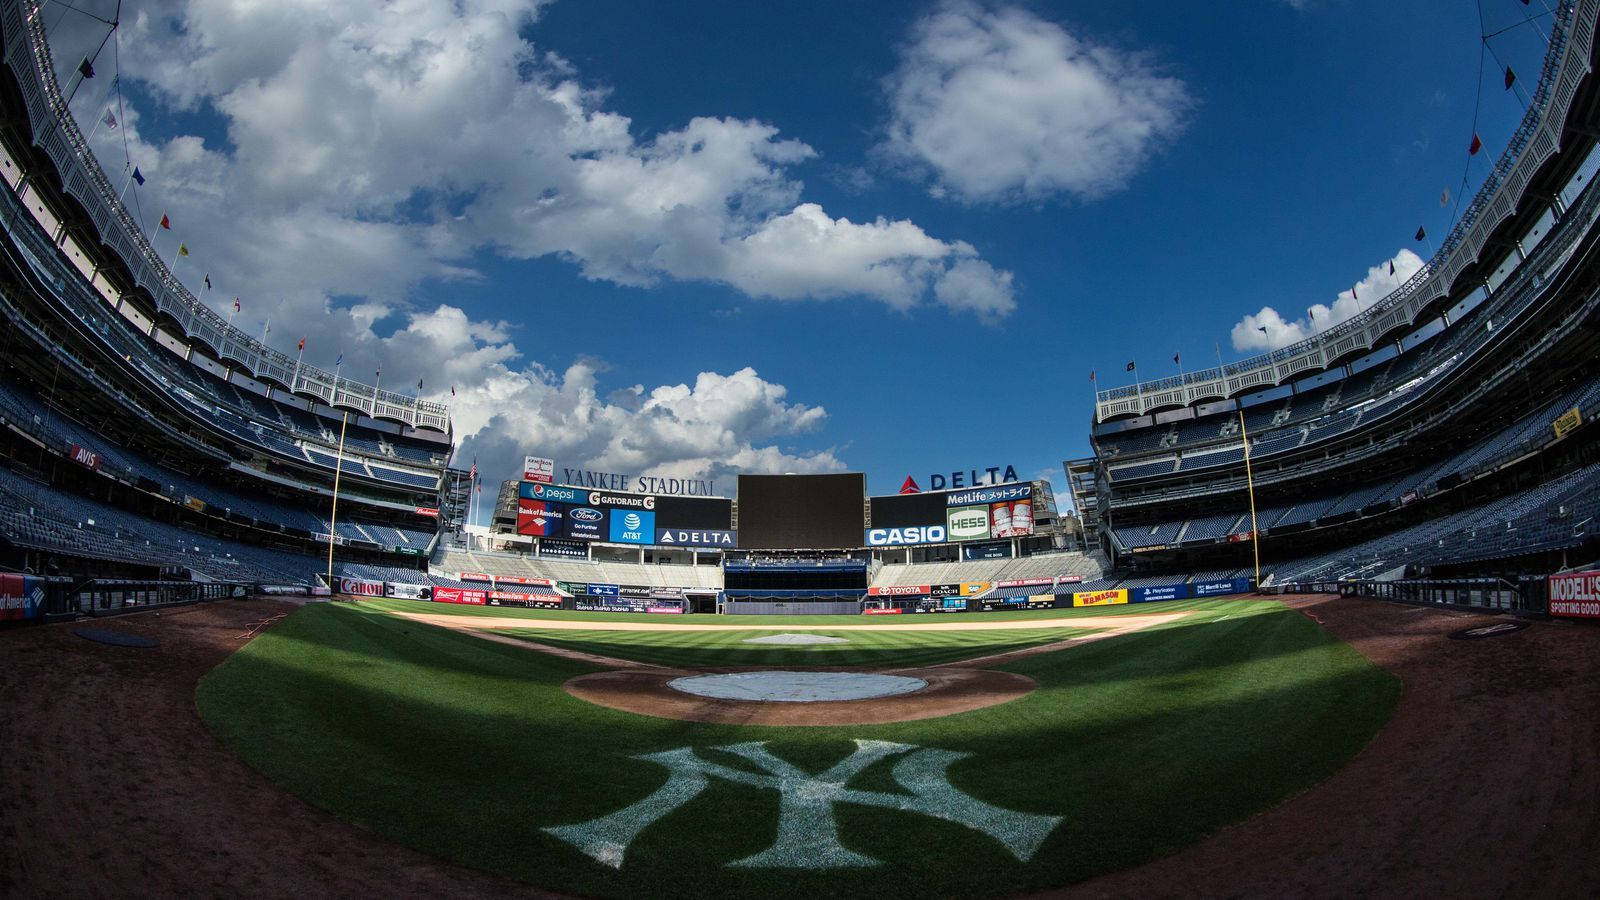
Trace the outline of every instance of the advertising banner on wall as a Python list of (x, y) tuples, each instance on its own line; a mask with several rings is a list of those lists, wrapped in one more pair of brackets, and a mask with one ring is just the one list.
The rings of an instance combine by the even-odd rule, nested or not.
[(524, 466), (523, 477), (526, 481), (550, 484), (554, 482), (554, 460), (547, 458), (531, 456), (526, 456)]
[(575, 506), (565, 509), (566, 525), (563, 536), (571, 539), (590, 541), (605, 541), (610, 533), (607, 521), (607, 510), (586, 506)]
[(554, 609), (561, 609), (561, 601), (559, 597), (548, 594), (533, 594), (522, 592), (497, 590), (489, 592), (487, 605), (529, 608)]
[(936, 598), (959, 596), (961, 593), (961, 585), (958, 583), (947, 583), (945, 584), (934, 584), (929, 586), (929, 596)]
[(898, 585), (874, 587), (868, 589), (868, 595), (873, 596), (911, 596), (926, 595), (930, 593), (930, 585)]
[(953, 612), (965, 612), (968, 607), (968, 601), (964, 598), (953, 596), (932, 596), (927, 598), (916, 601), (915, 606), (909, 608), (918, 613)]
[(1129, 603), (1140, 603), (1183, 599), (1189, 597), (1189, 585), (1182, 583), (1176, 584), (1139, 587), (1129, 589)]
[(380, 581), (374, 581), (345, 577), (340, 577), (339, 582), (339, 592), (348, 595), (382, 597), (384, 593), (384, 583)]
[(486, 605), (488, 592), (483, 590), (469, 589), (440, 586), (434, 586), (432, 598), (434, 602), (470, 605)]
[(972, 596), (984, 593), (990, 590), (993, 585), (989, 582), (965, 582), (960, 585), (959, 592), (961, 596)]
[(989, 506), (965, 506), (948, 508), (946, 515), (946, 529), (949, 541), (988, 540), (991, 536)]
[(564, 534), (565, 514), (566, 506), (548, 501), (518, 499), (517, 530), (518, 535), (538, 537), (558, 537)]
[(898, 546), (939, 543), (946, 542), (947, 526), (940, 524), (895, 528), (874, 528), (865, 530), (865, 546)]
[(431, 600), (432, 586), (402, 583), (385, 582), (384, 596), (392, 598), (419, 600)]
[(736, 546), (736, 532), (728, 530), (669, 528), (657, 528), (655, 544), (663, 546), (713, 547), (732, 548)]
[(1110, 589), (1105, 590), (1086, 592), (1080, 592), (1072, 594), (1072, 606), (1081, 607), (1128, 604), (1128, 589)]
[(626, 612), (661, 614), (682, 614), (684, 610), (684, 601), (671, 599), (637, 598), (614, 596), (589, 596), (578, 598), (575, 603), (575, 608), (580, 611)]
[(1580, 572), (1554, 575), (1549, 578), (1549, 613), (1556, 616), (1594, 618), (1600, 618), (1600, 571), (1593, 570)]
[(0, 620), (20, 620), (40, 617), (45, 594), (43, 583), (34, 578), (15, 574), (0, 574)]
[(997, 538), (1007, 538), (1030, 535), (1034, 532), (1034, 525), (1031, 499), (992, 503), (989, 508), (992, 535)]
[(1017, 483), (949, 492), (946, 496), (947, 506), (962, 506), (987, 505), (1004, 502), (1008, 503), (1018, 500), (1031, 498), (1032, 486), (1030, 482)]
[(1002, 580), (994, 582), (996, 588), (1030, 587), (1049, 586), (1054, 586), (1054, 580), (1049, 578), (1026, 578), (1024, 579)]
[(1217, 596), (1235, 594), (1248, 592), (1251, 588), (1251, 579), (1246, 578), (1200, 581), (1196, 582), (1189, 586), (1190, 590), (1190, 596), (1197, 597)]
[(614, 543), (643, 544), (652, 544), (656, 533), (655, 513), (647, 511), (613, 511), (610, 516), (609, 533), (609, 540)]

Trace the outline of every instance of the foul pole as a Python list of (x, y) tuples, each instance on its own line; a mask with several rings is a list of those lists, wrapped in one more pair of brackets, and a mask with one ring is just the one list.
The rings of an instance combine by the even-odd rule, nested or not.
[(334, 550), (336, 535), (337, 502), (342, 472), (342, 463), (348, 417), (348, 411), (343, 413), (333, 489), (332, 502), (330, 516), (330, 527), (327, 572), (327, 581), (331, 593), (337, 594), (332, 576)]
[(1242, 407), (1239, 411), (1240, 428), (1244, 443), (1244, 457), (1247, 479), (1247, 488), (1249, 499), (1251, 522), (1251, 539), (1254, 555), (1255, 586), (1258, 591), (1261, 587), (1260, 580), (1259, 535), (1257, 524), (1256, 507), (1253, 490), (1253, 479), (1251, 461), (1250, 443)]

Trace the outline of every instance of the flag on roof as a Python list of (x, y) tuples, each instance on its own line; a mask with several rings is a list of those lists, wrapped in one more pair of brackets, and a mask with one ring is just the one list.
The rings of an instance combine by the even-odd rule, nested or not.
[(1132, 372), (1136, 371), (1136, 365), (1135, 361), (1130, 361), (1125, 365), (1125, 371)]
[(140, 171), (140, 169), (136, 166), (133, 171), (132, 176), (133, 179), (138, 185), (143, 186), (146, 180)]
[(1352, 295), (1352, 299), (1357, 299), (1357, 295), (1356, 288), (1353, 286), (1351, 291)]
[(299, 341), (297, 345), (297, 351), (303, 351), (306, 341), (306, 337), (303, 336)]
[(1257, 330), (1261, 331), (1264, 335), (1268, 335), (1268, 330), (1266, 326), (1257, 325)]
[(469, 471), (469, 478), (476, 479), (477, 475), (477, 471), (476, 460), (474, 459)]
[(1175, 353), (1173, 357), (1173, 361), (1175, 365), (1181, 365), (1181, 353)]
[(1090, 382), (1096, 382), (1096, 370), (1091, 370), (1090, 377)]
[(1308, 308), (1308, 314), (1310, 321), (1315, 322), (1315, 313), (1314, 308)]
[(206, 289), (209, 290), (213, 287), (212, 286), (208, 273), (206, 273), (203, 280)]
[(336, 365), (336, 368), (342, 365), (342, 350), (338, 355), (335, 365)]
[(239, 298), (236, 297), (233, 303), (233, 308), (236, 313), (241, 310), (241, 304)]
[(167, 230), (171, 230), (170, 221), (168, 215), (164, 213), (160, 221), (160, 227)]
[(81, 61), (76, 70), (86, 79), (94, 77), (95, 71), (89, 59), (85, 56)]
[(452, 397), (456, 396), (456, 390), (455, 386), (452, 386), (450, 390), (451, 390), (451, 395)]
[(419, 378), (417, 385), (417, 390), (420, 391), (423, 386), (423, 379)]
[(1448, 206), (1451, 200), (1451, 193), (1448, 187), (1443, 189), (1440, 198), (1439, 205), (1442, 207)]
[(1469, 155), (1476, 155), (1482, 148), (1481, 138), (1475, 133), (1469, 146)]
[(1504, 80), (1504, 87), (1508, 90), (1512, 87), (1516, 80), (1516, 76), (1513, 69), (1509, 66), (1505, 67)]
[(1389, 274), (1393, 277), (1396, 273), (1395, 266), (1393, 260), (1389, 261)]
[(1426, 237), (1426, 233), (1424, 227), (1419, 226), (1414, 238), (1417, 241), (1423, 241)]
[(180, 243), (178, 250), (178, 255), (181, 257), (185, 257), (189, 256), (189, 251), (185, 243)]
[(113, 113), (109, 108), (101, 121), (109, 128), (115, 129), (118, 123)]

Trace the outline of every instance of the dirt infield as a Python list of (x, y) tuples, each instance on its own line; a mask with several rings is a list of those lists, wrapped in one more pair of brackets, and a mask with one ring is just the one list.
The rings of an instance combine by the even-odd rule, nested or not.
[[(1405, 689), (1392, 720), (1350, 765), (1304, 794), (1161, 860), (1064, 890), (1065, 896), (1294, 895), (1408, 894), (1594, 896), (1600, 888), (1600, 628), (1541, 624), (1497, 638), (1448, 641), (1449, 632), (1496, 619), (1365, 601), (1316, 598), (1296, 601), (1332, 632), (1402, 678)], [(104, 646), (71, 635), (71, 625), (0, 630), (0, 691), (6, 702), (6, 726), (0, 729), (0, 893), (8, 897), (210, 894), (238, 897), (387, 893), (401, 895), (540, 895), (535, 890), (457, 867), (388, 843), (286, 795), (221, 748), (194, 710), (195, 681), (288, 604), (256, 600), (219, 602), (101, 623), (161, 640), (153, 651)]]
[(220, 896), (251, 897), (363, 896), (379, 891), (396, 896), (500, 895), (551, 896), (495, 877), (456, 867), (381, 840), (283, 792), (223, 748), (203, 725), (195, 709), (195, 686), (200, 677), (293, 605), (275, 599), (215, 602), (99, 621), (101, 627), (154, 637), (162, 644), (153, 650), (106, 646), (73, 635), (71, 624), (0, 631), (0, 694), (6, 706), (0, 748), (0, 897)]
[[(562, 686), (570, 694), (591, 703), (645, 715), (708, 723), (784, 726), (813, 726), (887, 723), (938, 717), (1005, 703), (1030, 693), (1038, 685), (1026, 676), (992, 670), (941, 667), (881, 669), (856, 668), (828, 670), (869, 672), (922, 678), (929, 686), (912, 693), (862, 700), (779, 703), (699, 697), (670, 688), (667, 683), (678, 677), (713, 672), (753, 671), (757, 666), (723, 669), (674, 670), (670, 669), (628, 669), (577, 676)], [(816, 667), (785, 666), (783, 670), (811, 669)]]

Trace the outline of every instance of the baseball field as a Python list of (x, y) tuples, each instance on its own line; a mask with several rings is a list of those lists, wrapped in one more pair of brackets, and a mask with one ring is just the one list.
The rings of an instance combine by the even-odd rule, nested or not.
[[(1372, 739), (1397, 703), (1400, 682), (1304, 615), (1272, 600), (1243, 598), (974, 616), (716, 620), (471, 608), (398, 601), (306, 605), (260, 633), (199, 681), (196, 698), (201, 717), (223, 744), (282, 789), (382, 837), (464, 866), (556, 891), (596, 896), (994, 896), (1062, 886), (1163, 856), (1303, 791), (1337, 771)], [(682, 677), (773, 668), (809, 673), (849, 671), (927, 682), (912, 698), (800, 704), (688, 699), (669, 685)]]

